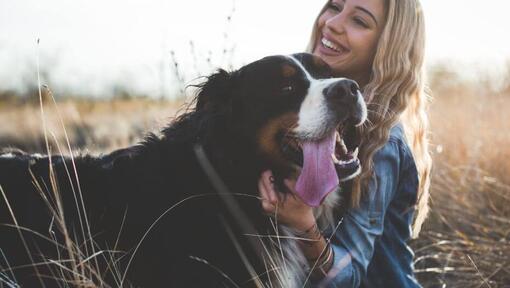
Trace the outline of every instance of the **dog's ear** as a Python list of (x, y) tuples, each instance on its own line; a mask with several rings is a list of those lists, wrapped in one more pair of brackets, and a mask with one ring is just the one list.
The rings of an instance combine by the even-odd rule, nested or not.
[(226, 108), (230, 106), (229, 103), (232, 97), (234, 82), (235, 72), (228, 72), (220, 68), (217, 72), (207, 77), (207, 80), (202, 84), (198, 86), (200, 90), (199, 90), (196, 101), (196, 111), (215, 110), (219, 108)]

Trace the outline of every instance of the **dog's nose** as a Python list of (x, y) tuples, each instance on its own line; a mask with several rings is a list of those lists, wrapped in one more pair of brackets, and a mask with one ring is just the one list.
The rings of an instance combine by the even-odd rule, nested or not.
[(341, 113), (348, 121), (355, 125), (358, 125), (362, 123), (366, 117), (366, 109), (364, 101), (360, 91), (359, 85), (355, 81), (348, 79), (342, 79), (331, 84), (324, 90), (324, 95), (328, 103), (337, 113)]
[(335, 102), (349, 105), (356, 102), (358, 96), (359, 90), (359, 86), (355, 81), (348, 79), (344, 79), (335, 82), (330, 85), (326, 88), (325, 94), (326, 98)]

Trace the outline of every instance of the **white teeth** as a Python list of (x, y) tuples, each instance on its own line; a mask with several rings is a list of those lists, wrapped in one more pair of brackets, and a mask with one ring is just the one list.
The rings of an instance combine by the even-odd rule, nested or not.
[(328, 40), (324, 38), (322, 38), (321, 41), (323, 45), (329, 48), (338, 52), (342, 52), (342, 49), (341, 48), (336, 46), (335, 44)]

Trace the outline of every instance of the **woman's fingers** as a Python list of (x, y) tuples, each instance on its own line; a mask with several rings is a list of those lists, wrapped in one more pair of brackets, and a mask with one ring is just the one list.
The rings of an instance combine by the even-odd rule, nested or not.
[(263, 172), (260, 177), (258, 182), (258, 186), (259, 194), (261, 198), (269, 200), (269, 196), (268, 195), (267, 189), (264, 183), (264, 172)]
[(291, 191), (294, 193), (295, 193), (295, 190), (296, 180), (290, 179), (284, 179), (284, 183), (287, 187)]
[(270, 213), (274, 212), (276, 203), (276, 201), (274, 201), (274, 195), (269, 178), (272, 174), (270, 170), (263, 172), (258, 182), (259, 193), (262, 199), (261, 201), (262, 203), (262, 207), (266, 213)]
[(263, 182), (267, 192), (268, 198), (272, 203), (272, 204), (276, 204), (276, 199), (274, 191), (274, 187), (272, 182), (271, 180), (273, 176), (272, 177), (272, 172), (269, 170), (268, 170), (263, 173)]
[(270, 214), (274, 213), (275, 209), (275, 206), (268, 201), (266, 200), (262, 200), (261, 205), (262, 203), (262, 208), (264, 211), (265, 212)]
[(265, 191), (268, 198), (267, 199), (272, 202), (273, 205), (276, 205), (278, 201), (278, 197), (277, 193), (274, 188), (274, 177), (271, 171), (267, 170), (262, 173), (262, 178), (263, 186), (265, 187)]

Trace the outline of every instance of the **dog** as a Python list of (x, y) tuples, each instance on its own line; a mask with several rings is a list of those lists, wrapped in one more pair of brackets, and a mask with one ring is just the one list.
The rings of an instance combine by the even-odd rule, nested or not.
[(275, 176), (275, 186), (284, 193), (290, 193), (282, 183), (285, 178), (297, 179), (298, 196), (311, 206), (317, 207), (317, 217), (330, 218), (343, 183), (355, 177), (360, 170), (360, 164), (356, 156), (359, 140), (354, 131), (366, 118), (366, 107), (357, 84), (352, 80), (332, 77), (329, 66), (318, 57), (305, 53), (286, 56), (269, 56), (230, 72), (220, 69), (200, 85), (192, 107), (161, 131), (160, 135), (150, 134), (136, 145), (99, 156), (85, 155), (73, 156), (28, 154), (14, 150), (0, 155), (0, 249), (1, 281), (9, 287), (53, 287), (66, 285), (90, 287), (132, 286), (137, 287), (262, 287), (296, 287), (306, 279), (308, 266), (292, 237), (277, 237), (289, 232), (275, 224), (276, 220), (262, 211), (256, 183), (262, 171), (271, 169)]

